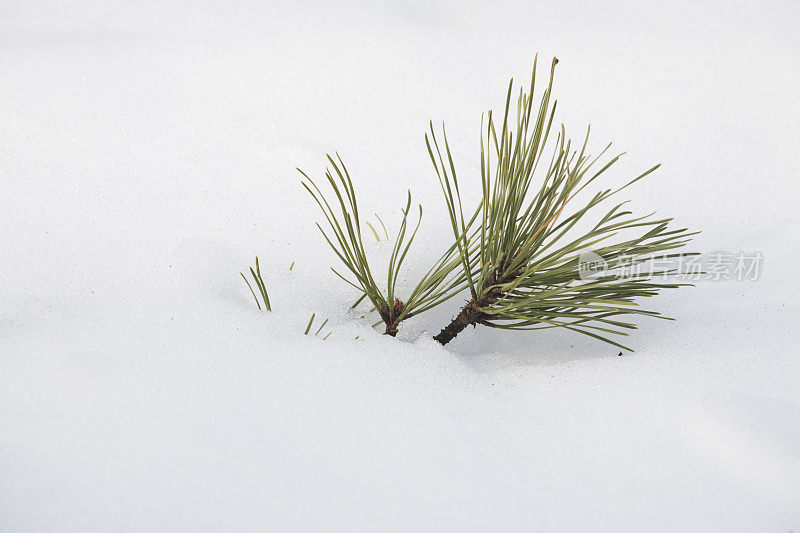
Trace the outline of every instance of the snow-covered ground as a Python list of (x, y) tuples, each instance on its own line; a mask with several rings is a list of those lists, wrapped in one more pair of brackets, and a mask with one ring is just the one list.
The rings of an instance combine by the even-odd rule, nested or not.
[[(514, 4), (483, 2), (300, 3), (162, 1), (150, 2), (5, 0), (0, 12), (0, 531), (540, 530), (553, 531), (800, 531), (800, 309), (798, 305), (800, 122), (800, 5), (794, 2), (522, 2)], [(449, 239), (441, 195), (422, 138), (428, 119), (445, 120), (467, 197), (477, 196), (479, 113), (502, 105), (508, 77), (527, 78), (536, 51), (544, 60), (557, 55), (558, 116), (577, 137), (591, 121), (594, 151), (610, 140), (629, 154), (605, 180), (616, 185), (659, 160), (664, 167), (627, 194), (640, 212), (655, 209), (703, 232), (692, 248), (706, 252), (763, 254), (757, 281), (703, 281), (650, 302), (677, 321), (644, 321), (629, 342), (638, 352), (621, 357), (609, 345), (563, 332), (502, 333), (472, 328), (443, 349), (429, 338), (457, 309), (461, 299), (406, 323), (397, 340), (380, 335), (347, 310), (355, 295), (326, 268), (335, 263), (312, 223), (320, 217), (299, 183), (295, 165), (319, 177), (326, 151), (339, 150), (354, 177), (362, 204), (395, 227), (407, 187), (427, 209), (408, 271), (425, 267)], [(275, 312), (259, 312), (239, 275), (259, 254)], [(329, 318), (327, 340), (302, 335), (310, 313)]]

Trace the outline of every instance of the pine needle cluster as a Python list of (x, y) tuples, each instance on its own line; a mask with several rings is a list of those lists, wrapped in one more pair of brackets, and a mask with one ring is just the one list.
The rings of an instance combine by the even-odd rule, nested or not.
[(352, 180), (341, 158), (328, 155), (328, 161), (333, 170), (326, 170), (325, 176), (333, 195), (330, 203), (315, 181), (298, 168), (303, 176), (302, 185), (314, 199), (321, 210), (327, 222), (326, 227), (316, 224), (326, 241), (348, 271), (344, 274), (332, 268), (336, 275), (362, 293), (359, 301), (366, 298), (378, 312), (385, 325), (385, 334), (395, 336), (400, 322), (434, 307), (463, 290), (465, 274), (458, 271), (459, 259), (455, 245), (446, 251), (417, 284), (405, 300), (401, 300), (396, 293), (396, 284), (401, 267), (414, 240), (422, 218), (422, 207), (418, 206), (419, 213), (416, 224), (410, 229), (409, 218), (413, 199), (409, 190), (398, 231), (393, 244), (385, 281), (378, 282), (373, 274), (364, 246), (362, 221)]

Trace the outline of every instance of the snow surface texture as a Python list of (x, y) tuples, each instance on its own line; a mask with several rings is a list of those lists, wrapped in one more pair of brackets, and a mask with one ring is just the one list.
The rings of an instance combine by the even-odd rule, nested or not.
[[(798, 284), (800, 39), (795, 28), (800, 12), (796, 2), (540, 3), (388, 3), (383, 6), (238, 2), (51, 2), (8, 0), (0, 11), (0, 531), (427, 530), (800, 531), (800, 382)], [(339, 150), (356, 181), (362, 205), (396, 227), (407, 187), (426, 209), (420, 234), (408, 260), (410, 274), (428, 265), (449, 239), (441, 195), (421, 137), (429, 119), (445, 120), (467, 197), (477, 198), (479, 113), (502, 105), (509, 76), (526, 80), (536, 51), (545, 62), (557, 55), (558, 117), (577, 138), (590, 121), (595, 154), (609, 139), (628, 154), (604, 182), (617, 185), (658, 161), (664, 167), (627, 193), (637, 211), (663, 213), (704, 232), (694, 243), (698, 251), (762, 252), (764, 269), (758, 281), (702, 282), (647, 302), (678, 321), (644, 320), (629, 342), (638, 352), (618, 358), (616, 348), (566, 332), (510, 333), (470, 328), (444, 349), (430, 340), (464, 299), (405, 323), (397, 340), (380, 335), (347, 309), (356, 296), (326, 268), (335, 262), (312, 223), (321, 218), (299, 185), (295, 165), (320, 177), (326, 151)], [(275, 313), (258, 312), (239, 274), (259, 254)], [(330, 318), (328, 341), (301, 335), (311, 313)]]

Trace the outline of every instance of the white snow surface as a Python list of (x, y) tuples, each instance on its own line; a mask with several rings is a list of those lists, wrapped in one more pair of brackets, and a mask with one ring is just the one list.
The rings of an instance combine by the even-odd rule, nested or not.
[[(800, 531), (800, 360), (798, 272), (800, 75), (799, 3), (793, 2), (410, 2), (362, 3), (6, 0), (0, 17), (0, 531), (391, 531)], [(382, 336), (348, 308), (357, 295), (327, 269), (336, 262), (313, 224), (321, 216), (299, 184), (296, 166), (320, 178), (326, 152), (339, 151), (354, 178), (364, 212), (377, 212), (395, 229), (408, 187), (426, 210), (400, 294), (450, 241), (443, 200), (422, 139), (429, 119), (446, 122), (462, 186), (470, 203), (478, 196), (480, 113), (502, 107), (509, 76), (527, 81), (535, 52), (544, 66), (557, 55), (557, 118), (577, 138), (591, 122), (594, 153), (611, 140), (627, 155), (603, 181), (617, 186), (658, 161), (663, 167), (627, 192), (635, 210), (674, 216), (678, 224), (702, 230), (693, 250), (763, 253), (762, 273), (756, 281), (704, 281), (646, 302), (677, 321), (645, 320), (627, 341), (637, 352), (619, 357), (614, 347), (564, 331), (507, 333), (472, 328), (443, 348), (430, 339), (464, 301), (462, 297), (404, 324), (398, 339)], [(275, 312), (259, 312), (239, 275), (259, 254)], [(302, 335), (311, 313), (328, 318), (329, 339)], [(370, 245), (377, 258), (387, 250)]]

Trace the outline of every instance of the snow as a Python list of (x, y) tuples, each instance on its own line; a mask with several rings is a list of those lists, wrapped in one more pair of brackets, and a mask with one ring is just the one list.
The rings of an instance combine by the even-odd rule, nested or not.
[[(800, 352), (797, 272), (800, 85), (798, 5), (788, 2), (552, 3), (399, 3), (287, 4), (247, 2), (49, 2), (5, 2), (0, 29), (0, 531), (422, 530), (795, 531), (800, 527)], [(509, 75), (526, 80), (536, 51), (545, 62), (557, 54), (558, 116), (577, 137), (591, 121), (594, 151), (610, 140), (629, 154), (605, 182), (618, 184), (660, 160), (659, 172), (629, 190), (635, 209), (675, 216), (678, 223), (703, 230), (693, 247), (704, 252), (763, 253), (763, 270), (756, 281), (708, 281), (656, 298), (651, 304), (678, 321), (645, 321), (630, 340), (637, 353), (620, 357), (613, 347), (562, 332), (503, 333), (471, 328), (444, 349), (429, 338), (458, 308), (459, 300), (406, 323), (397, 340), (380, 335), (347, 309), (356, 296), (326, 268), (335, 262), (312, 223), (320, 217), (299, 184), (296, 165), (319, 177), (327, 151), (339, 150), (356, 182), (361, 203), (395, 227), (407, 187), (426, 209), (403, 289), (448, 241), (443, 202), (421, 138), (429, 119), (446, 121), (461, 179), (477, 195), (479, 113), (501, 106)], [(239, 275), (258, 253), (275, 312), (259, 313)], [(328, 340), (302, 334), (311, 313), (330, 318)]]

